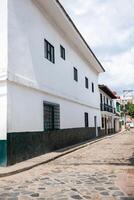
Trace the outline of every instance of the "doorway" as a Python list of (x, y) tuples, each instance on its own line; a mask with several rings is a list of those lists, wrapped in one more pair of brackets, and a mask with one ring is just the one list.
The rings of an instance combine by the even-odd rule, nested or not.
[(109, 134), (108, 133), (108, 129), (107, 118), (105, 116), (105, 135)]
[(94, 116), (94, 125), (95, 129), (96, 137), (98, 137), (98, 133), (97, 120), (97, 116)]

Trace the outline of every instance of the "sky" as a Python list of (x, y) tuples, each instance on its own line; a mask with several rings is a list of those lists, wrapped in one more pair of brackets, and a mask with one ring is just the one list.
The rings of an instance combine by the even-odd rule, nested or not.
[(83, 36), (103, 66), (105, 68), (106, 72), (100, 75), (99, 82), (100, 84), (104, 84), (111, 88), (111, 90), (116, 91), (120, 95), (125, 89), (134, 90), (134, 0), (59, 0), (64, 7)]

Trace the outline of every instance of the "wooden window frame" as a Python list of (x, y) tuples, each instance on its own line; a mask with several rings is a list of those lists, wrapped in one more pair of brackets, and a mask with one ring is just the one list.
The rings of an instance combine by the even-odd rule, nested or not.
[(106, 100), (107, 105), (109, 105), (109, 101), (108, 96)]
[(47, 59), (54, 64), (55, 62), (55, 51), (54, 46), (49, 43), (45, 38), (44, 40), (44, 44), (45, 58)]
[(102, 105), (103, 101), (103, 96), (101, 92), (100, 94), (100, 102)]
[[(44, 131), (59, 130), (60, 128), (60, 105), (58, 104), (53, 103), (45, 101), (43, 101), (43, 117)], [(52, 116), (52, 123), (53, 121), (52, 129), (45, 129), (45, 121), (44, 114), (45, 106), (48, 106), (52, 108), (52, 113), (53, 111)]]
[(89, 81), (87, 77), (85, 77), (85, 88), (88, 89), (89, 89)]
[(92, 92), (93, 94), (95, 90), (94, 89), (94, 83), (92, 81)]
[(66, 58), (65, 48), (61, 45), (60, 46), (60, 55), (63, 60), (67, 59)]
[(85, 126), (85, 127), (89, 127), (89, 116), (87, 112), (84, 113)]
[(74, 79), (77, 83), (78, 81), (78, 71), (74, 66), (73, 70), (74, 68)]

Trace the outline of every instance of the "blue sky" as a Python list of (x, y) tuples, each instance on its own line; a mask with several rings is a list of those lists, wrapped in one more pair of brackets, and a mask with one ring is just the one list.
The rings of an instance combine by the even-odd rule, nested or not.
[(134, 89), (134, 0), (74, 0), (60, 0), (60, 1), (73, 20), (75, 24), (79, 30), (102, 64), (106, 70), (106, 73), (100, 75), (99, 82), (107, 85), (113, 90), (117, 91), (118, 93), (122, 93), (122, 90), (127, 89)]

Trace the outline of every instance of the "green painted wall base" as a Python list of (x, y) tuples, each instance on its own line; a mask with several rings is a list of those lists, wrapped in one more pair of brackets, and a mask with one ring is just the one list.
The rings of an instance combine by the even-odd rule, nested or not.
[[(0, 140), (0, 166), (9, 166), (14, 164), (34, 157), (53, 151), (81, 142), (91, 139), (95, 138), (96, 136), (96, 129), (91, 127), (89, 128), (78, 128), (66, 129), (56, 130), (48, 132), (27, 132), (11, 133), (7, 133), (7, 141), (5, 140)], [(105, 136), (105, 132), (98, 127), (98, 131), (99, 137)], [(109, 134), (113, 134), (113, 130), (109, 130)]]
[(0, 140), (0, 166), (7, 166), (7, 141), (5, 140)]
[[(66, 147), (72, 145), (91, 139), (95, 138), (96, 136), (96, 130), (93, 126), (88, 128), (79, 128), (63, 129), (45, 132), (27, 132), (11, 133), (7, 133), (7, 166), (9, 166), (22, 161), (41, 155), (50, 152)], [(98, 126), (98, 130), (99, 136), (101, 136), (100, 132), (100, 128)]]

